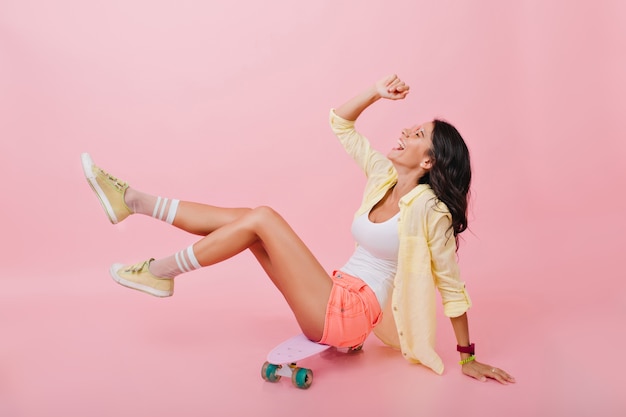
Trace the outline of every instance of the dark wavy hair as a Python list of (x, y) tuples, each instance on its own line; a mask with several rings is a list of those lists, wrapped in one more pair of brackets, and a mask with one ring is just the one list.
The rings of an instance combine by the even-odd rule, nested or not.
[(434, 162), (429, 172), (421, 178), (419, 182), (429, 184), (437, 199), (446, 205), (452, 217), (452, 223), (451, 228), (455, 238), (457, 249), (459, 244), (458, 235), (467, 229), (468, 225), (467, 215), (471, 177), (471, 171), (469, 151), (461, 135), (455, 127), (444, 121), (435, 119), (432, 137), (432, 147), (430, 151), (430, 155)]

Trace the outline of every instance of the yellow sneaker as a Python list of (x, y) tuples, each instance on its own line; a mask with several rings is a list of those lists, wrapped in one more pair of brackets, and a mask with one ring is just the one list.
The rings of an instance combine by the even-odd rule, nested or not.
[(120, 284), (129, 288), (135, 289), (159, 297), (168, 297), (173, 295), (174, 285), (174, 280), (159, 278), (153, 275), (149, 270), (149, 264), (155, 259), (151, 259), (146, 261), (135, 264), (136, 265), (125, 266), (121, 264), (113, 264), (110, 269), (110, 273), (113, 279)]
[(98, 197), (111, 223), (115, 224), (120, 222), (130, 215), (133, 211), (125, 204), (124, 197), (128, 184), (114, 177), (95, 165), (88, 153), (83, 153), (81, 157), (84, 174), (90, 185)]

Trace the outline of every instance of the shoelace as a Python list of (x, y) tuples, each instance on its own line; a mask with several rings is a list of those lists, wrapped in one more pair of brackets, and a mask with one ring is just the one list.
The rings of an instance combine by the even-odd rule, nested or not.
[(154, 258), (150, 258), (149, 260), (141, 262), (138, 263), (130, 266), (124, 271), (126, 272), (137, 273), (141, 272), (144, 268), (148, 268), (149, 264), (153, 261), (154, 261)]
[(126, 182), (122, 181), (108, 173), (100, 168), (98, 168), (101, 174), (107, 178), (110, 182), (112, 182), (115, 187), (121, 190), (122, 189), (127, 186)]

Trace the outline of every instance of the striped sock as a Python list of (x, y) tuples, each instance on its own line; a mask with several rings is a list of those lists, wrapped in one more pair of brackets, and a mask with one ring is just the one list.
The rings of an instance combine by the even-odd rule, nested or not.
[(175, 199), (170, 199), (166, 198), (158, 197), (153, 210), (152, 217), (166, 222), (172, 224), (174, 220), (177, 210), (179, 204), (179, 200)]
[(175, 218), (180, 201), (176, 199), (171, 199), (155, 196), (138, 191), (129, 187), (127, 190), (124, 198), (127, 205), (134, 213), (144, 214), (166, 222), (172, 224)]
[(187, 248), (180, 251), (168, 257), (151, 262), (149, 268), (151, 273), (157, 277), (162, 278), (167, 278), (171, 279), (182, 273), (192, 271), (201, 268), (201, 266), (195, 256), (193, 249), (193, 244)]

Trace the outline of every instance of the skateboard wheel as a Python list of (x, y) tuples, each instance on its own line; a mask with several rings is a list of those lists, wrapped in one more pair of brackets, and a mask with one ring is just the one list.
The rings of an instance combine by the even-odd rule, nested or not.
[(276, 382), (280, 380), (281, 376), (276, 374), (276, 372), (279, 368), (280, 366), (266, 362), (265, 362), (262, 367), (261, 374), (262, 378), (266, 381), (271, 382)]
[(311, 386), (313, 378), (313, 373), (310, 369), (304, 368), (299, 368), (297, 367), (293, 369), (292, 376), (292, 381), (295, 387), (303, 389), (307, 389)]

